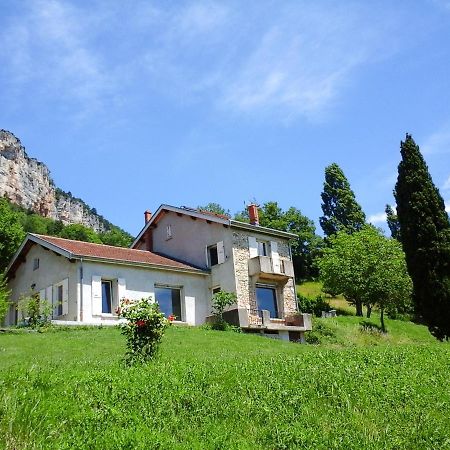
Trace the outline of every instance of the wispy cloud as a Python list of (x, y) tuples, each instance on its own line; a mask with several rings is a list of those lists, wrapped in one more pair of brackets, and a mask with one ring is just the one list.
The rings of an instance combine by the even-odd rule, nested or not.
[(441, 189), (444, 190), (450, 190), (450, 175), (444, 183)]
[(367, 220), (368, 220), (368, 222), (375, 225), (375, 224), (386, 223), (387, 217), (386, 213), (385, 212), (381, 212), (369, 216)]
[(19, 92), (29, 82), (47, 98), (65, 98), (79, 103), (79, 107), (92, 112), (111, 103), (152, 89), (163, 95), (169, 95), (178, 102), (203, 101), (228, 113), (249, 114), (269, 113), (283, 120), (301, 116), (314, 117), (329, 110), (351, 83), (359, 68), (388, 56), (396, 49), (393, 16), (387, 11), (349, 2), (341, 6), (332, 1), (315, 4), (305, 1), (287, 1), (279, 5), (266, 0), (255, 4), (194, 0), (185, 3), (165, 4), (137, 0), (131, 7), (119, 2), (100, 0), (89, 5), (67, 0), (38, 0), (23, 4), (21, 13), (3, 20), (0, 33), (0, 55), (5, 63), (0, 73), (8, 73), (8, 78)]
[(422, 153), (428, 155), (439, 154), (450, 153), (450, 123), (445, 125), (440, 129), (429, 136), (421, 147)]

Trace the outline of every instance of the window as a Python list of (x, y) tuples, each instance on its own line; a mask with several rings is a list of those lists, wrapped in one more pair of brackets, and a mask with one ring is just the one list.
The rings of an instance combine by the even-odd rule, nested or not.
[(159, 305), (160, 311), (167, 317), (171, 315), (175, 316), (176, 320), (182, 320), (181, 301), (181, 292), (179, 288), (161, 287), (155, 287), (155, 295), (156, 301)]
[(208, 247), (208, 262), (210, 267), (211, 267), (218, 264), (218, 256), (217, 245), (213, 245), (213, 246)]
[(268, 243), (266, 242), (261, 241), (257, 241), (258, 251), (258, 256), (268, 256)]
[(102, 280), (101, 284), (102, 292), (102, 313), (112, 314), (112, 282), (108, 280)]
[(219, 287), (214, 287), (212, 290), (212, 292), (213, 296), (219, 292), (221, 292), (221, 288)]
[(35, 270), (39, 269), (39, 258), (34, 258), (33, 263), (33, 270)]
[(56, 294), (57, 296), (57, 316), (59, 316), (63, 315), (63, 287), (62, 285), (58, 285)]
[(276, 289), (272, 287), (264, 286), (256, 286), (256, 292), (257, 306), (259, 310), (268, 310), (270, 313), (270, 317), (274, 318), (278, 318), (278, 311), (276, 295)]
[(168, 240), (172, 238), (172, 229), (170, 224), (166, 226), (166, 240)]

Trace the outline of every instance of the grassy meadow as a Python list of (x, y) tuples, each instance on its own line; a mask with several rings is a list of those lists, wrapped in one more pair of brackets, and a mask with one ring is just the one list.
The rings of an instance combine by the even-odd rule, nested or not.
[(375, 331), (362, 328), (357, 317), (315, 320), (319, 345), (302, 345), (268, 339), (255, 335), (207, 330), (200, 328), (171, 327), (164, 338), (158, 358), (148, 365), (131, 368), (123, 366), (124, 340), (117, 328), (63, 330), (44, 333), (30, 332), (0, 333), (0, 445), (6, 449), (149, 449), (153, 448), (234, 449), (342, 448), (349, 449), (450, 448), (450, 345), (436, 342), (424, 328), (407, 322), (388, 321), (389, 334), (385, 336)]

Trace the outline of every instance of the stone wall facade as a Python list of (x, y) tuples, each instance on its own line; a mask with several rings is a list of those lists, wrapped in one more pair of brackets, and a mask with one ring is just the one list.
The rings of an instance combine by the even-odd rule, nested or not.
[[(256, 284), (259, 282), (267, 282), (267, 280), (259, 280), (257, 276), (249, 277), (249, 262), (250, 255), (248, 237), (254, 235), (249, 233), (234, 230), (232, 242), (233, 244), (233, 256), (236, 284), (237, 303), (238, 307), (245, 308), (250, 311), (257, 309), (256, 292)], [(276, 286), (279, 308), (281, 315), (296, 311), (297, 307), (294, 279), (289, 278), (286, 283), (278, 282), (270, 282)], [(285, 240), (271, 237), (270, 239), (277, 242), (279, 256), (283, 259), (290, 259), (289, 243)]]

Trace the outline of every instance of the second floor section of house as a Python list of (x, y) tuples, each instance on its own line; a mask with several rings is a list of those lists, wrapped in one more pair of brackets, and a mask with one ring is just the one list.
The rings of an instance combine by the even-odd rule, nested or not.
[[(147, 211), (145, 216), (146, 222), (144, 227), (134, 242), (132, 248), (152, 251), (190, 264), (203, 269), (208, 268), (214, 272), (217, 268), (244, 262), (248, 267), (249, 275), (261, 276), (267, 278), (294, 277), (290, 247), (290, 241), (298, 237), (294, 234), (262, 227), (257, 223), (246, 223), (233, 220), (226, 216), (184, 207), (175, 207), (167, 205), (161, 205), (153, 216)], [(249, 206), (249, 218), (255, 222), (254, 217), (255, 213), (250, 207), (256, 208), (254, 204)]]

